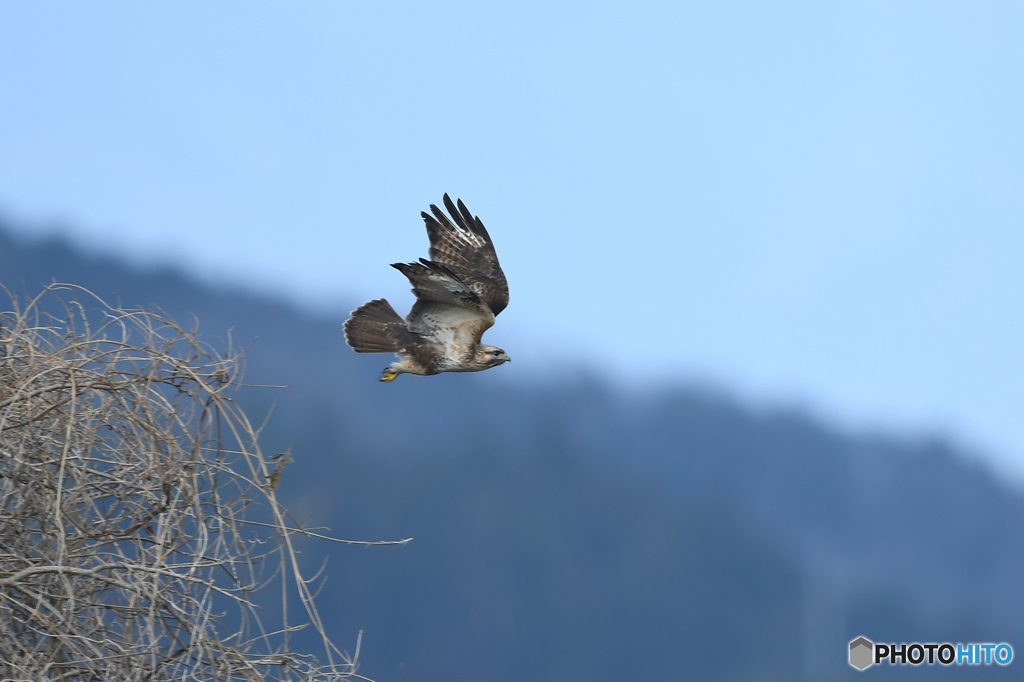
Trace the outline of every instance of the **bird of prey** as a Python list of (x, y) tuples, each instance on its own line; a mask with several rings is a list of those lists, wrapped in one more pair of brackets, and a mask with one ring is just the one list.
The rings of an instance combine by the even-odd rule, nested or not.
[(493, 325), (496, 317), (509, 303), (509, 289), (490, 237), (479, 217), (473, 216), (460, 199), (454, 204), (446, 193), (442, 199), (451, 218), (435, 205), (430, 205), (431, 213), (422, 212), (430, 243), (429, 260), (421, 258), (419, 262), (391, 264), (409, 279), (417, 300), (403, 321), (385, 298), (372, 300), (354, 310), (344, 325), (345, 340), (357, 353), (396, 353), (399, 359), (384, 369), (379, 381), (390, 382), (403, 373), (425, 376), (446, 372), (482, 371), (510, 361), (508, 354), (500, 348), (480, 343), (483, 333)]

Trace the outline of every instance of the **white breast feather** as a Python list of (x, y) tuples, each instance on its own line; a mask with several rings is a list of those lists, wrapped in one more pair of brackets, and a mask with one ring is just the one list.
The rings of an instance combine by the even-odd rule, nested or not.
[(486, 322), (478, 313), (464, 308), (451, 306), (440, 307), (425, 312), (419, 318), (416, 331), (426, 336), (434, 343), (441, 347), (445, 356), (453, 363), (461, 362), (466, 355), (470, 353), (476, 340), (476, 333)]

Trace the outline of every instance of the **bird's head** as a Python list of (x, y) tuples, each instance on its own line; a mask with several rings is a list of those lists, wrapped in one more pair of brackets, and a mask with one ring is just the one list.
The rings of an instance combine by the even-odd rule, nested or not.
[(476, 359), (479, 364), (487, 368), (495, 367), (506, 362), (510, 362), (510, 358), (504, 350), (490, 345), (481, 344), (478, 348), (476, 354)]

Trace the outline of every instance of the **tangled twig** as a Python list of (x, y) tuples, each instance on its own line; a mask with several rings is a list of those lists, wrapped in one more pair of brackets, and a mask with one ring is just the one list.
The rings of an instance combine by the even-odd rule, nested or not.
[[(244, 367), (241, 354), (230, 346), (221, 354), (163, 314), (110, 306), (78, 286), (54, 285), (22, 306), (14, 296), (10, 312), (0, 313), (0, 680), (301, 680), (358, 679), (359, 639), (353, 656), (341, 651), (328, 638), (314, 603), (311, 578), (304, 578), (292, 540), (294, 534), (333, 539), (295, 527), (273, 493), (282, 468), (269, 466), (258, 445), (258, 433), (234, 399)], [(318, 656), (290, 651), (291, 634), (304, 627), (316, 631), (322, 652)], [(297, 594), (301, 608), (289, 608), (288, 596)]]

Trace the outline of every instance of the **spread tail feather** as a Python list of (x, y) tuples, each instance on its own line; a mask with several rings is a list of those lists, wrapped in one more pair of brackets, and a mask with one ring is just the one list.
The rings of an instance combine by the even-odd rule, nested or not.
[(375, 353), (396, 352), (410, 346), (415, 340), (415, 334), (409, 330), (405, 322), (394, 310), (386, 299), (377, 299), (368, 302), (355, 310), (344, 324), (344, 332), (347, 343), (358, 353)]

